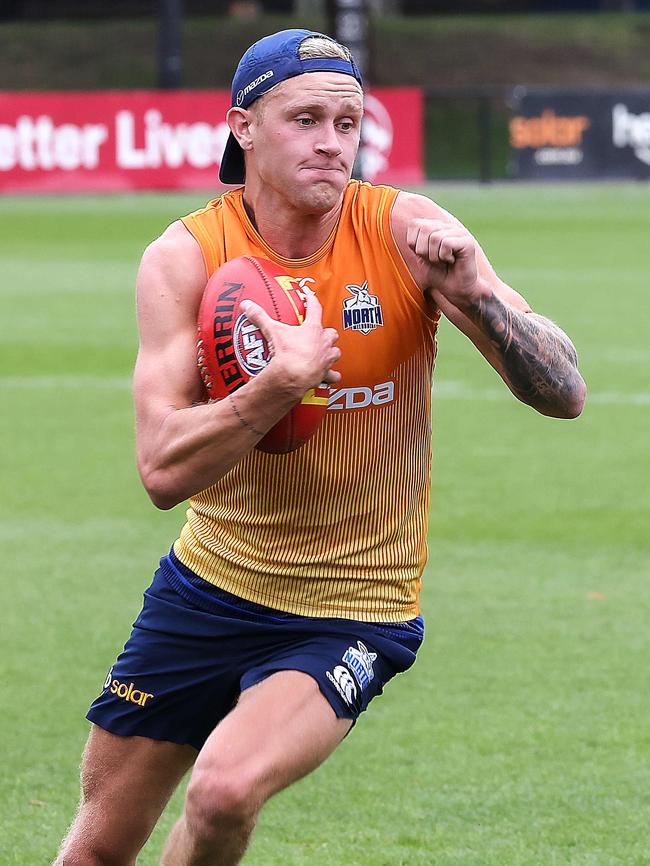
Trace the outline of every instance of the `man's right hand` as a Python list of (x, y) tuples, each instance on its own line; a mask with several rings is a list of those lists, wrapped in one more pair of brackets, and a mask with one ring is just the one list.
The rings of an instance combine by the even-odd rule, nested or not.
[(271, 318), (262, 307), (252, 301), (243, 301), (240, 306), (242, 311), (261, 331), (267, 342), (272, 359), (267, 368), (269, 378), (273, 377), (276, 387), (299, 401), (307, 391), (323, 383), (334, 384), (341, 380), (341, 374), (332, 368), (342, 354), (336, 345), (339, 335), (334, 328), (323, 328), (321, 304), (313, 291), (306, 289), (306, 316), (301, 326), (286, 325)]

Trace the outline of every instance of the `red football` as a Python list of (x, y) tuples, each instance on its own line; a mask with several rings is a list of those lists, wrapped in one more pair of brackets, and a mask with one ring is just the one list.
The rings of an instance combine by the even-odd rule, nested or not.
[[(197, 362), (209, 397), (214, 400), (221, 400), (237, 390), (263, 369), (271, 358), (266, 340), (259, 329), (240, 311), (240, 301), (251, 300), (257, 303), (274, 319), (293, 326), (301, 325), (305, 314), (305, 298), (300, 279), (287, 275), (281, 267), (269, 261), (250, 256), (242, 256), (228, 261), (211, 276), (204, 291), (198, 316)], [(327, 406), (328, 387), (322, 386), (307, 393), (302, 400), (262, 438), (256, 447), (263, 451), (273, 453), (293, 452), (310, 438), (323, 420)]]

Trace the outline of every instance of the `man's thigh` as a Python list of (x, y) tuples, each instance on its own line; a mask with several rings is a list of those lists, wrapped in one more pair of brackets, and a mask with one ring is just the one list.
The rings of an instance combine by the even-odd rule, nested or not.
[(168, 800), (185, 773), (194, 762), (197, 753), (194, 747), (167, 742), (158, 742), (142, 737), (121, 737), (93, 725), (84, 753), (81, 770), (82, 800), (77, 817), (63, 845), (60, 857), (75, 855), (75, 862), (80, 862), (91, 853), (95, 856), (105, 856), (108, 862), (132, 862), (152, 831)]
[(254, 792), (259, 806), (272, 795), (315, 769), (332, 753), (351, 728), (352, 719), (338, 717), (316, 682), (310, 675), (294, 670), (282, 670), (243, 691), (235, 708), (226, 716), (207, 740), (197, 759), (193, 775), (204, 773), (225, 777), (236, 775), (244, 787)]

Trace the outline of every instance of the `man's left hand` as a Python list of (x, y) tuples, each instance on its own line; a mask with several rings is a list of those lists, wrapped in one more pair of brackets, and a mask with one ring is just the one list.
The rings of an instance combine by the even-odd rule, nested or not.
[(407, 243), (412, 250), (428, 267), (428, 289), (439, 292), (456, 307), (462, 309), (478, 300), (485, 292), (485, 287), (479, 277), (477, 262), (477, 244), (472, 235), (461, 225), (438, 220), (416, 218), (409, 222), (407, 230)]

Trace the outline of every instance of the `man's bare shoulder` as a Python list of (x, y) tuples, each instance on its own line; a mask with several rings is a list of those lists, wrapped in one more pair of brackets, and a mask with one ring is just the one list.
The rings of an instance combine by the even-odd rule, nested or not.
[(396, 198), (392, 212), (393, 229), (401, 229), (405, 232), (410, 221), (414, 219), (433, 219), (458, 224), (460, 223), (450, 212), (426, 196), (401, 190)]
[(168, 226), (162, 234), (148, 245), (143, 254), (138, 277), (138, 286), (145, 289), (151, 282), (172, 284), (204, 286), (207, 279), (204, 261), (199, 245), (181, 221), (177, 220)]
[(142, 344), (154, 343), (158, 352), (162, 342), (182, 332), (193, 333), (200, 303), (207, 280), (206, 269), (199, 245), (180, 220), (173, 223), (145, 249), (138, 272), (136, 289), (137, 303), (137, 314)]

